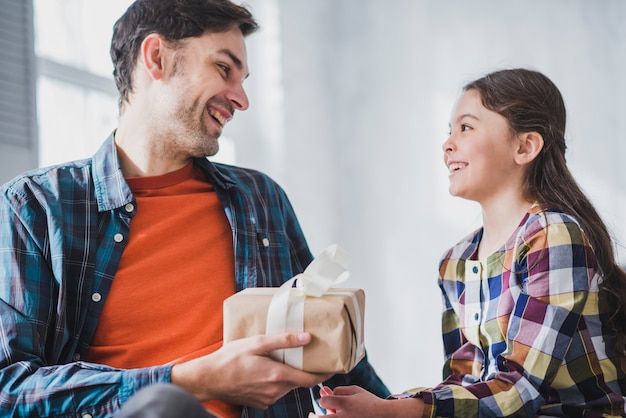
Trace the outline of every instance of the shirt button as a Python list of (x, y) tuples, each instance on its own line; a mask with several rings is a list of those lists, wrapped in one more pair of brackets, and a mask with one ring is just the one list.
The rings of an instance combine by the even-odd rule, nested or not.
[(479, 314), (477, 313), (475, 313), (474, 319), (477, 320), (479, 319)]
[(92, 301), (98, 303), (96, 302), (100, 302), (102, 298), (101, 294), (96, 292), (92, 294)]
[(81, 355), (79, 353), (75, 353), (73, 356), (73, 360), (75, 361), (79, 361), (81, 359)]
[(120, 233), (118, 233), (114, 235), (114, 238), (115, 242), (122, 242), (124, 238), (122, 234)]
[(472, 272), (475, 274), (479, 273), (478, 272), (478, 268), (479, 267), (475, 266), (472, 268)]
[(129, 203), (125, 205), (125, 210), (130, 213), (131, 212), (134, 210), (134, 205), (131, 203)]
[(270, 243), (269, 239), (267, 238), (263, 238), (262, 243), (264, 247), (268, 247)]

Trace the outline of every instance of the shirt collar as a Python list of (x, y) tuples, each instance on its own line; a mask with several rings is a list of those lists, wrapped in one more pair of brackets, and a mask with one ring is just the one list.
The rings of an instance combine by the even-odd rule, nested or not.
[[(99, 211), (106, 211), (115, 209), (123, 206), (133, 201), (134, 197), (123, 175), (119, 162), (117, 150), (114, 139), (114, 133), (111, 133), (93, 157), (93, 177), (95, 188), (95, 194)], [(206, 158), (197, 158), (193, 160), (205, 173), (209, 182), (215, 187), (223, 189), (228, 189), (237, 183), (224, 171), (219, 169), (218, 165), (211, 162)]]
[(95, 194), (99, 211), (106, 211), (118, 208), (132, 201), (133, 197), (132, 193), (124, 178), (118, 159), (117, 150), (114, 140), (114, 132), (105, 141), (93, 157), (93, 178), (95, 190)]
[(193, 160), (195, 165), (196, 163), (205, 173), (209, 181), (214, 187), (218, 187), (224, 189), (228, 189), (238, 183), (224, 170), (220, 170), (221, 166), (210, 161), (206, 158), (197, 158)]

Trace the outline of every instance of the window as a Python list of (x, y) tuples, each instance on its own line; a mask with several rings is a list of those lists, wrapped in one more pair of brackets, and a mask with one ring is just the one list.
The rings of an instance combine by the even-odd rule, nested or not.
[[(35, 50), (38, 65), (37, 90), (37, 103), (39, 134), (39, 166), (45, 166), (72, 160), (90, 157), (117, 125), (118, 110), (117, 105), (118, 93), (112, 77), (113, 68), (109, 55), (109, 49), (113, 25), (117, 18), (121, 16), (132, 0), (109, 0), (105, 2), (88, 2), (81, 0), (34, 0)], [(234, 142), (222, 136), (220, 154), (214, 158), (223, 162), (234, 163)]]

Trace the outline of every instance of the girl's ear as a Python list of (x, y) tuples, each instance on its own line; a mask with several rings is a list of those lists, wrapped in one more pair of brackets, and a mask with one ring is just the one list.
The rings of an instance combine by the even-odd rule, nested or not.
[(520, 165), (525, 165), (531, 163), (539, 155), (544, 145), (544, 140), (541, 134), (534, 132), (530, 132), (519, 135), (519, 146), (515, 158), (516, 163)]

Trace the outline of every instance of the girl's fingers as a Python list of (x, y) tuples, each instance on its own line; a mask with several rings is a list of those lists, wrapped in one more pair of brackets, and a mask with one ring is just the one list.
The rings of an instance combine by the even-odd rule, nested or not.
[[(320, 391), (320, 396), (323, 397), (327, 396), (332, 395), (334, 394), (332, 389), (331, 389), (327, 386), (321, 386)], [(327, 414), (333, 414), (337, 412), (333, 409), (331, 408), (326, 408)]]

